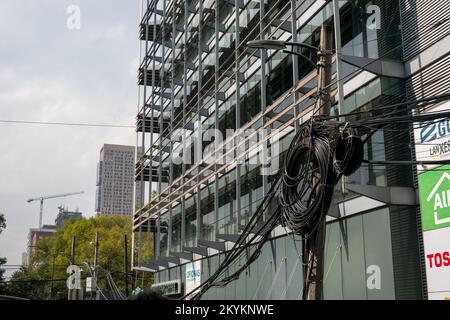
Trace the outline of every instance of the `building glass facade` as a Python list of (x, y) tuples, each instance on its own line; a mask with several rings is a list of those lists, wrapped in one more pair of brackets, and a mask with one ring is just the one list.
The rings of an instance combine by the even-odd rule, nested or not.
[[(406, 12), (401, 1), (364, 0), (360, 1), (338, 1), (340, 25), (334, 19), (334, 1), (291, 0), (219, 0), (215, 1), (143, 0), (140, 33), (142, 62), (139, 70), (140, 100), (137, 119), (137, 147), (145, 151), (137, 158), (136, 179), (142, 186), (140, 196), (144, 205), (136, 209), (133, 219), (133, 269), (154, 272), (157, 283), (184, 278), (186, 267), (184, 263), (169, 263), (170, 259), (181, 252), (204, 247), (204, 240), (223, 242), (223, 235), (239, 234), (268, 192), (276, 175), (261, 175), (261, 169), (268, 166), (254, 160), (260, 158), (263, 139), (249, 138), (230, 152), (224, 151), (220, 161), (214, 161), (208, 152), (205, 133), (209, 129), (220, 130), (225, 144), (238, 140), (229, 130), (250, 129), (257, 133), (267, 130), (284, 129), (278, 153), (271, 156), (281, 163), (295, 131), (295, 123), (307, 120), (313, 107), (317, 80), (316, 70), (309, 61), (317, 63), (317, 53), (307, 48), (300, 48), (303, 58), (279, 51), (250, 49), (244, 44), (253, 39), (296, 40), (314, 46), (319, 46), (321, 25), (326, 23), (341, 40), (341, 55), (366, 59), (387, 60), (404, 64), (404, 32), (409, 26), (401, 21)], [(337, 185), (332, 207), (339, 212), (339, 217), (328, 217), (325, 259), (325, 299), (406, 299), (426, 297), (421, 258), (421, 232), (416, 207), (379, 201), (362, 192), (363, 187), (415, 187), (413, 171), (408, 166), (364, 164), (360, 169)], [(287, 232), (277, 235), (265, 245), (261, 255), (238, 280), (223, 288), (209, 290), (204, 299), (300, 299), (302, 286), (301, 243)], [(396, 77), (388, 73), (377, 74), (342, 61), (341, 75), (336, 74), (336, 54), (333, 60), (332, 94), (336, 102), (331, 112), (350, 113), (349, 121), (394, 111), (382, 107), (405, 101), (407, 77)], [(412, 160), (410, 127), (402, 125), (390, 130), (381, 130), (369, 137), (369, 130), (361, 134), (369, 139), (364, 149), (365, 159), (382, 160)], [(214, 272), (223, 257), (223, 252), (201, 257), (203, 281)], [(370, 285), (370, 275), (381, 272), (381, 287)], [(179, 129), (187, 130), (190, 139), (172, 139)], [(190, 162), (176, 163), (173, 154), (193, 158)], [(155, 242), (154, 251), (144, 250), (144, 243)], [(220, 140), (209, 137), (215, 144), (222, 145)], [(339, 91), (344, 98), (339, 104)], [(276, 198), (271, 205), (277, 207)]]

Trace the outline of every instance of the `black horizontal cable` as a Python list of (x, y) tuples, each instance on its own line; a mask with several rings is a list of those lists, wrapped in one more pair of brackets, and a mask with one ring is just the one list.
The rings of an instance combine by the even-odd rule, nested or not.
[[(279, 224), (281, 220), (293, 230), (305, 238), (317, 229), (319, 218), (324, 216), (328, 209), (329, 195), (333, 192), (326, 192), (324, 187), (333, 187), (341, 177), (343, 169), (330, 168), (326, 165), (331, 159), (330, 155), (336, 150), (328, 150), (336, 146), (331, 146), (331, 142), (317, 136), (318, 132), (334, 126), (338, 133), (339, 127), (364, 128), (370, 124), (375, 126), (364, 142), (368, 140), (373, 133), (388, 126), (399, 122), (406, 123), (412, 123), (425, 120), (441, 119), (445, 116), (450, 117), (447, 113), (436, 113), (415, 116), (409, 115), (393, 116), (408, 110), (398, 110), (379, 116), (353, 122), (345, 122), (329, 124), (324, 121), (317, 121), (313, 118), (323, 106), (320, 106), (313, 111), (313, 117), (303, 124), (291, 142), (286, 159), (289, 159), (289, 154), (298, 147), (298, 140), (302, 132), (309, 129), (309, 146), (307, 164), (312, 159), (313, 149), (313, 140), (319, 141), (319, 149), (315, 152), (316, 161), (320, 166), (322, 188), (318, 191), (314, 191), (314, 198), (310, 194), (305, 202), (304, 198), (307, 192), (306, 187), (313, 181), (306, 176), (310, 166), (304, 166), (303, 170), (295, 174), (287, 172), (288, 165), (300, 165), (295, 160), (290, 164), (286, 162), (281, 179), (282, 186), (287, 189), (300, 186), (300, 191), (291, 192), (289, 201), (283, 202), (283, 192), (280, 193), (280, 202), (285, 211), (276, 210), (264, 225), (267, 229), (261, 234), (261, 238), (257, 245), (245, 244), (242, 240), (248, 237), (270, 202), (278, 188), (270, 191), (263, 201), (231, 251), (226, 254), (226, 258), (213, 275), (193, 291), (200, 290), (191, 298), (198, 299), (211, 287), (222, 287), (239, 278), (240, 274), (260, 255), (262, 247), (268, 239), (274, 227)], [(395, 106), (408, 106), (409, 110), (415, 108), (410, 105), (422, 103), (419, 107), (423, 107), (423, 103), (434, 103), (449, 100), (450, 95), (441, 95), (418, 100), (395, 104)], [(228, 276), (224, 276), (230, 265), (235, 264), (249, 246), (253, 246), (253, 252), (244, 264), (235, 272)], [(345, 146), (343, 159), (351, 160), (353, 151), (349, 151), (353, 147), (351, 143)], [(350, 163), (346, 165), (353, 166), (352, 171), (356, 170), (362, 163)], [(279, 177), (272, 187), (278, 185)], [(385, 105), (384, 109), (393, 108)], [(352, 130), (351, 135), (357, 135)], [(306, 215), (301, 216), (302, 210)], [(391, 162), (396, 164), (400, 162)]]
[(59, 126), (68, 126), (89, 127), (93, 127), (114, 128), (135, 128), (135, 126), (126, 125), (106, 124), (83, 123), (58, 122), (33, 121), (19, 120), (8, 120), (0, 119), (0, 123), (13, 124), (25, 124), (38, 125)]

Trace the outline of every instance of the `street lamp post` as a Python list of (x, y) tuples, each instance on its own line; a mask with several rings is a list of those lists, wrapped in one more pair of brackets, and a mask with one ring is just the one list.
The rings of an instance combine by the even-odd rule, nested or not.
[(319, 49), (320, 48), (305, 43), (291, 42), (269, 39), (266, 39), (262, 40), (252, 40), (247, 42), (247, 46), (251, 48), (260, 49), (266, 49), (283, 50), (287, 48), (288, 46), (292, 46), (303, 47), (318, 51)]
[(253, 40), (247, 42), (247, 47), (256, 49), (275, 50), (281, 50), (285, 53), (292, 54), (303, 58), (304, 59), (316, 68), (317, 68), (317, 64), (315, 63), (308, 57), (299, 52), (291, 50), (288, 50), (289, 47), (301, 47), (310, 49), (316, 52), (320, 52), (319, 48), (305, 43), (291, 42), (282, 41), (278, 40), (272, 40)]

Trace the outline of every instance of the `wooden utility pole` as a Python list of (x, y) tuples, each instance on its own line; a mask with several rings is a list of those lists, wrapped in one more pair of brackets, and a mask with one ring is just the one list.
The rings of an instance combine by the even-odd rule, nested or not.
[(331, 111), (331, 90), (329, 86), (331, 82), (332, 74), (331, 75), (332, 59), (332, 34), (330, 26), (326, 25), (322, 25), (321, 29), (319, 53), (319, 60), (318, 64), (319, 70), (319, 77), (318, 82), (319, 98), (317, 102), (317, 108), (319, 108), (319, 114), (323, 116), (329, 116)]
[(50, 296), (50, 300), (53, 300), (53, 293), (54, 283), (53, 285), (54, 279), (55, 263), (55, 255), (53, 255), (52, 258), (52, 268), (51, 279)]
[(94, 258), (93, 273), (92, 286), (95, 288), (93, 289), (94, 295), (94, 301), (97, 297), (97, 288), (98, 268), (98, 263), (99, 243), (99, 232), (96, 232), (95, 237), (95, 245)]
[[(323, 300), (323, 287), (324, 265), (324, 254), (326, 230), (326, 214), (319, 223), (318, 227), (308, 236), (304, 244), (303, 258), (305, 266), (304, 278), (305, 284), (303, 294), (303, 300)], [(316, 110), (319, 110), (319, 116), (326, 116), (330, 115), (331, 107), (331, 91), (329, 85), (331, 82), (331, 65), (332, 33), (329, 26), (323, 25), (321, 26), (318, 68), (318, 85), (319, 97), (316, 106)]]
[(124, 259), (125, 285), (125, 293), (127, 298), (129, 297), (128, 270), (128, 238), (126, 233), (124, 236), (124, 251), (125, 249), (124, 255)]
[(75, 236), (72, 237), (71, 250), (71, 264), (74, 265), (75, 263), (75, 254), (76, 240)]
[(79, 267), (76, 266), (76, 254), (75, 256), (76, 250), (76, 239), (74, 235), (72, 238), (71, 249), (71, 253), (70, 257), (71, 265), (69, 268), (74, 267), (77, 271), (73, 274), (70, 276), (75, 276), (76, 279), (75, 282), (77, 284), (75, 288), (68, 288), (68, 300), (83, 300), (83, 289), (79, 284), (80, 273), (79, 272)]

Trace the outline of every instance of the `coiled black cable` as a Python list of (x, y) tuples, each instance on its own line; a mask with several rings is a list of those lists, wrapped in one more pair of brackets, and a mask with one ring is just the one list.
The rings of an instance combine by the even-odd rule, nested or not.
[(333, 164), (337, 176), (340, 177), (343, 175), (348, 176), (354, 173), (361, 165), (363, 159), (364, 153), (364, 148), (362, 139), (358, 136), (356, 130), (351, 128), (347, 128), (349, 129), (344, 129), (342, 133), (337, 137), (335, 145), (334, 156), (334, 160)]
[(336, 175), (333, 169), (332, 152), (329, 139), (320, 131), (316, 130), (313, 124), (303, 128), (286, 155), (284, 168), (282, 176), (282, 186), (279, 199), (282, 212), (282, 223), (292, 231), (297, 234), (305, 237), (315, 230), (318, 224), (323, 218), (327, 212), (331, 203), (333, 193), (333, 189), (336, 183)]

